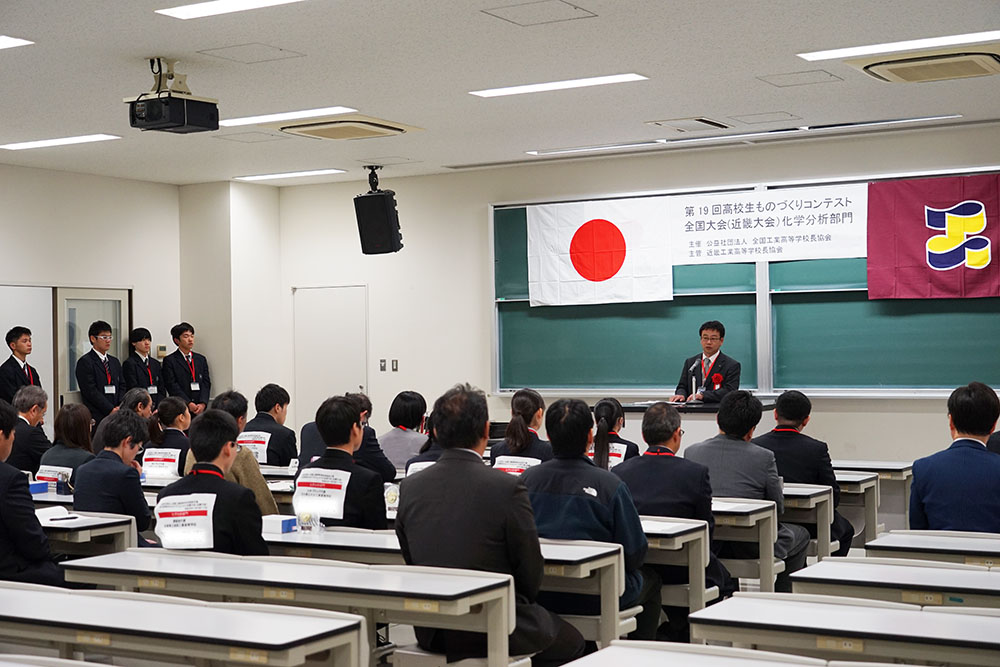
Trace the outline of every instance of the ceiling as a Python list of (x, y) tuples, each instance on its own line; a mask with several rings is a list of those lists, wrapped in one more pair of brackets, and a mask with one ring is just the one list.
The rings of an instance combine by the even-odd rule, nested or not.
[[(524, 26), (484, 11), (517, 4), (511, 0), (313, 0), (234, 14), (182, 21), (152, 12), (181, 2), (169, 0), (3, 0), (0, 4), (0, 33), (35, 41), (34, 45), (0, 51), (0, 144), (94, 133), (119, 134), (117, 141), (22, 151), (0, 151), (0, 163), (178, 184), (229, 180), (235, 176), (328, 168), (346, 169), (347, 174), (275, 183), (287, 184), (364, 179), (363, 163), (389, 163), (381, 178), (451, 171), (456, 166), (533, 162), (527, 151), (680, 137), (646, 121), (702, 116), (731, 125), (732, 129), (690, 135), (748, 132), (799, 126), (961, 113), (951, 124), (1000, 120), (1000, 76), (917, 84), (882, 83), (838, 61), (806, 62), (797, 52), (1000, 29), (1000, 3), (993, 0), (767, 1), (559, 0), (498, 11), (543, 20), (565, 14), (576, 18)], [(138, 95), (151, 87), (148, 57), (176, 58), (194, 94), (218, 99), (222, 119), (343, 104), (369, 116), (423, 128), (400, 136), (348, 141), (331, 141), (288, 136), (269, 129), (242, 126), (186, 135), (131, 130), (123, 98)], [(648, 81), (487, 99), (468, 95), (470, 90), (632, 72), (648, 76)], [(209, 55), (204, 51), (253, 44), (284, 50), (280, 59), (248, 64)], [(777, 87), (763, 78), (818, 70), (823, 83)], [(785, 119), (759, 123), (752, 115), (778, 113)]]

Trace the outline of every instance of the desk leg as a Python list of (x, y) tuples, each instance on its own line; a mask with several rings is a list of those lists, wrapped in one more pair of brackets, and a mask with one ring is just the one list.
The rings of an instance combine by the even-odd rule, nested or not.
[(507, 667), (509, 662), (508, 647), (507, 619), (505, 606), (500, 599), (494, 599), (484, 603), (487, 625), (487, 645), (488, 651), (487, 663), (488, 667)]
[(601, 613), (599, 636), (598, 640), (602, 648), (609, 646), (610, 642), (618, 638), (618, 622), (619, 600), (617, 583), (614, 566), (609, 565), (598, 569)]
[(360, 648), (357, 643), (361, 639), (359, 632), (350, 643), (335, 647), (329, 651), (329, 657), (326, 663), (332, 667), (341, 667), (345, 665), (359, 665), (360, 655)]
[(773, 523), (777, 520), (773, 512), (757, 524), (757, 529), (759, 550), (760, 592), (774, 592), (775, 581), (774, 554), (774, 541), (773, 537), (776, 533), (776, 527)]
[(833, 518), (832, 496), (817, 504), (817, 561), (830, 557), (832, 551), (831, 538), (831, 526)]
[(878, 537), (878, 487), (877, 483), (864, 490), (863, 498), (865, 519), (864, 539), (866, 544)]
[(910, 529), (909, 515), (910, 509), (910, 501), (911, 489), (912, 475), (907, 475), (903, 481), (903, 495), (904, 509), (903, 514), (905, 523), (904, 527), (905, 531)]
[(704, 540), (699, 538), (685, 544), (682, 551), (686, 557), (688, 565), (689, 591), (689, 614), (702, 609), (706, 607), (705, 572), (707, 565), (705, 561), (705, 547)]

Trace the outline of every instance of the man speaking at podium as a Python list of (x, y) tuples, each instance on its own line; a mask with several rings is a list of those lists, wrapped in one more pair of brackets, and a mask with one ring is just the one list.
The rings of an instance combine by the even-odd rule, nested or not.
[(741, 366), (739, 362), (720, 352), (724, 340), (725, 328), (721, 322), (712, 320), (702, 324), (699, 330), (703, 353), (686, 359), (682, 371), (674, 396), (670, 398), (670, 402), (701, 401), (708, 403), (718, 403), (726, 394), (739, 388)]

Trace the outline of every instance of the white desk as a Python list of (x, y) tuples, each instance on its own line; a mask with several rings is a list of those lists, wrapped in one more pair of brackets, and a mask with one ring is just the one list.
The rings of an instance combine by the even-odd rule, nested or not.
[(36, 507), (46, 507), (59, 505), (60, 506), (72, 507), (73, 501), (73, 494), (58, 494), (54, 492), (45, 492), (43, 493), (32, 494), (32, 499)]
[(507, 667), (507, 636), (514, 628), (512, 579), (509, 575), (483, 572), (474, 574), (442, 568), (373, 567), (318, 561), (309, 562), (247, 557), (220, 557), (216, 554), (146, 549), (136, 549), (125, 552), (62, 563), (67, 580), (127, 589), (186, 596), (215, 595), (259, 602), (281, 603), (314, 608), (351, 611), (367, 617), (370, 648), (374, 650), (375, 622), (390, 622), (488, 633), (489, 667)]
[(690, 611), (696, 611), (705, 607), (707, 602), (718, 597), (718, 588), (705, 589), (705, 572), (710, 556), (708, 525), (705, 521), (688, 519), (647, 516), (641, 516), (642, 526), (649, 544), (645, 562), (652, 564), (687, 566), (688, 572), (687, 599), (685, 604), (679, 604), (671, 597), (673, 586), (664, 586), (660, 596), (663, 604), (673, 606), (687, 606)]
[(878, 534), (879, 477), (877, 472), (864, 472), (840, 470), (835, 472), (836, 480), (840, 489), (840, 508), (860, 507), (864, 521), (864, 531), (855, 538), (852, 546), (863, 547), (865, 542), (875, 539)]
[(832, 595), (934, 606), (1000, 607), (1000, 571), (953, 569), (907, 565), (901, 560), (899, 565), (829, 559), (791, 574), (794, 593)]
[(96, 554), (122, 551), (136, 546), (137, 540), (134, 516), (130, 516), (100, 513), (72, 512), (62, 517), (72, 516), (77, 518), (40, 518), (40, 523), (54, 550), (63, 553), (95, 555)]
[(946, 534), (936, 535), (901, 532), (892, 532), (881, 536), (865, 545), (867, 555), (875, 557), (935, 560), (993, 567), (1000, 566), (1000, 538), (992, 537), (958, 537)]
[(826, 667), (827, 661), (776, 653), (717, 646), (690, 645), (662, 642), (615, 640), (609, 647), (567, 664), (573, 667), (663, 667), (673, 666), (684, 667), (773, 667), (779, 665), (818, 667)]
[[(71, 657), (74, 650), (89, 649), (118, 656), (134, 656), (152, 660), (185, 658), (235, 664), (252, 662), (283, 666), (302, 665), (308, 656), (330, 649), (329, 665), (359, 667), (361, 618), (351, 620), (268, 613), (250, 606), (238, 609), (213, 605), (149, 601), (38, 587), (26, 589), (0, 587), (0, 638), (11, 643), (59, 647), (61, 657)], [(125, 554), (96, 557), (108, 558)]]
[(909, 507), (912, 478), (912, 462), (902, 461), (838, 460), (831, 461), (835, 471), (864, 471), (877, 473), (880, 481), (880, 514), (888, 530), (909, 529)]
[(297, 473), (297, 469), (284, 466), (275, 466), (262, 464), (259, 466), (262, 475), (267, 481), (276, 480), (289, 480), (294, 479)]
[[(795, 600), (785, 595), (768, 598), (738, 594), (690, 616), (692, 638), (751, 645), (769, 650), (791, 653), (805, 653), (831, 659), (856, 659), (869, 658), (914, 660), (994, 667), (1000, 663), (1000, 618), (921, 611), (920, 607), (894, 608), (886, 604), (859, 600), (858, 606), (840, 598), (829, 598), (829, 602)], [(808, 596), (820, 601), (822, 596)]]
[(756, 578), (760, 580), (760, 591), (774, 592), (775, 576), (784, 569), (784, 563), (776, 563), (774, 557), (774, 544), (777, 538), (777, 525), (776, 506), (774, 501), (732, 498), (713, 498), (712, 509), (715, 522), (714, 539), (721, 541), (733, 541), (757, 543), (759, 547), (759, 559), (722, 559), (723, 563), (734, 577)]
[(816, 525), (817, 534), (815, 555), (820, 560), (831, 556), (831, 526), (833, 519), (833, 492), (831, 487), (819, 485), (787, 483), (783, 486), (784, 510), (778, 520), (792, 523), (804, 523)]

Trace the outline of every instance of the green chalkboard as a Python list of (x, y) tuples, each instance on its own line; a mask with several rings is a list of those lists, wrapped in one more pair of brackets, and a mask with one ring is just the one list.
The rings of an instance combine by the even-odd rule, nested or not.
[(868, 300), (866, 292), (772, 294), (772, 319), (774, 347), (774, 387), (951, 388), (976, 380), (1000, 387), (1000, 356), (995, 349), (1000, 337), (1000, 299)]
[(494, 214), (494, 272), (495, 292), (498, 299), (528, 299), (527, 225), (525, 208), (495, 209)]
[(774, 262), (769, 264), (769, 275), (770, 289), (777, 292), (784, 291), (793, 291), (867, 289), (867, 260), (863, 258), (849, 258), (847, 259), (833, 259), (783, 262)]

